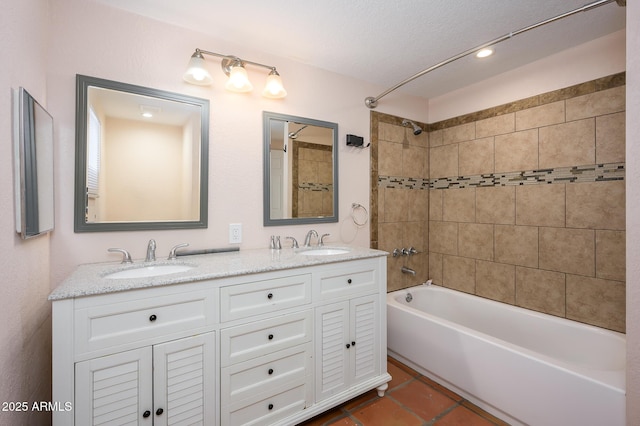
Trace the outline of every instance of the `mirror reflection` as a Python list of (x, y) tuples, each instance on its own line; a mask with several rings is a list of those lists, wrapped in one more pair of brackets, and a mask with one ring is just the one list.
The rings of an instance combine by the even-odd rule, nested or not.
[(76, 232), (147, 229), (198, 228), (207, 225), (208, 127), (208, 101), (173, 93), (78, 75), (76, 194)]
[(308, 118), (265, 112), (264, 117), (264, 226), (292, 224), (302, 224), (337, 221), (337, 182), (337, 124)]

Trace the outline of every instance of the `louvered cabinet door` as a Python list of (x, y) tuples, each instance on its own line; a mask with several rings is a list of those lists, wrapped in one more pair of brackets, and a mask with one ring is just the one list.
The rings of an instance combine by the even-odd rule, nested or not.
[(215, 406), (214, 402), (215, 384), (215, 347), (214, 332), (195, 336), (153, 346), (154, 367), (153, 371), (154, 389), (154, 426), (201, 425), (215, 425)]
[(349, 352), (346, 346), (349, 339), (349, 301), (322, 306), (317, 308), (315, 325), (316, 329), (316, 402), (323, 400), (346, 389), (348, 385), (349, 375)]
[(74, 408), (76, 425), (153, 425), (153, 419), (151, 415), (152, 405), (152, 347), (146, 347), (138, 349), (76, 363), (75, 368), (76, 392)]
[(373, 377), (380, 373), (380, 331), (378, 310), (379, 304), (379, 295), (374, 295), (364, 296), (350, 301), (350, 318), (352, 345), (350, 353), (351, 377), (351, 381), (350, 385), (354, 385), (369, 378)]

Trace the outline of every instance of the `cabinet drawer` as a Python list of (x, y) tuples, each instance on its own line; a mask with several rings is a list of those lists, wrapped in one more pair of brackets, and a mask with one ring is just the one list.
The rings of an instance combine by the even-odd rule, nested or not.
[(337, 267), (330, 270), (322, 271), (319, 278), (319, 286), (320, 298), (326, 299), (345, 296), (357, 293), (375, 291), (378, 286), (378, 277), (377, 264), (368, 262), (364, 262), (357, 265), (344, 267)]
[(239, 319), (261, 314), (274, 312), (283, 309), (311, 303), (311, 278), (309, 274), (243, 283), (221, 288), (221, 322)]
[(269, 394), (259, 395), (254, 398), (250, 398), (227, 406), (221, 406), (221, 420), (222, 426), (257, 425), (264, 425), (271, 424), (277, 421), (302, 410), (311, 404), (310, 393), (310, 385), (302, 379), (272, 390)]
[(88, 298), (82, 301), (75, 313), (75, 353), (80, 354), (155, 338), (191, 330), (213, 324), (215, 320), (214, 315), (216, 308), (214, 292), (203, 290), (159, 295), (149, 298), (119, 301), (115, 303), (104, 304), (103, 300), (113, 300), (99, 297)]
[(288, 382), (312, 376), (312, 343), (301, 345), (244, 362), (235, 364), (228, 367), (223, 367), (221, 373), (221, 390), (222, 405), (228, 405), (247, 398), (252, 395), (264, 393)]
[(312, 310), (301, 312), (221, 330), (221, 365), (226, 366), (268, 354), (311, 341), (312, 327)]

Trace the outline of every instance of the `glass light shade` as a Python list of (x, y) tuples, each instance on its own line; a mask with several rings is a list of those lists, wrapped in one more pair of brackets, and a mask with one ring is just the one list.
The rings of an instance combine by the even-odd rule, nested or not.
[(183, 76), (184, 80), (189, 83), (199, 85), (208, 85), (212, 84), (213, 79), (205, 67), (204, 60), (203, 56), (198, 56), (194, 54), (189, 61), (187, 69)]
[(230, 71), (229, 78), (225, 86), (226, 89), (235, 92), (240, 92), (240, 93), (252, 91), (253, 87), (250, 81), (249, 81), (247, 73), (243, 66), (233, 66)]
[(273, 99), (277, 99), (286, 97), (287, 93), (283, 86), (281, 77), (276, 72), (272, 71), (268, 76), (266, 82), (265, 87), (262, 93), (262, 96)]
[(483, 49), (482, 49), (476, 53), (476, 57), (480, 58), (484, 58), (489, 56), (493, 54), (494, 52), (495, 51), (491, 48), (485, 48)]

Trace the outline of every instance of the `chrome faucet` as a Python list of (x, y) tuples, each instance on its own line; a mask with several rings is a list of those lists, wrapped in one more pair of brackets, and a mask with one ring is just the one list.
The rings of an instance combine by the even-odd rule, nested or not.
[(156, 260), (155, 252), (156, 248), (156, 241), (153, 239), (151, 239), (148, 244), (145, 262), (151, 262)]
[(315, 236), (317, 240), (318, 236), (318, 233), (314, 230), (310, 230), (307, 234), (305, 238), (304, 247), (310, 247), (311, 245), (311, 237), (314, 236)]

